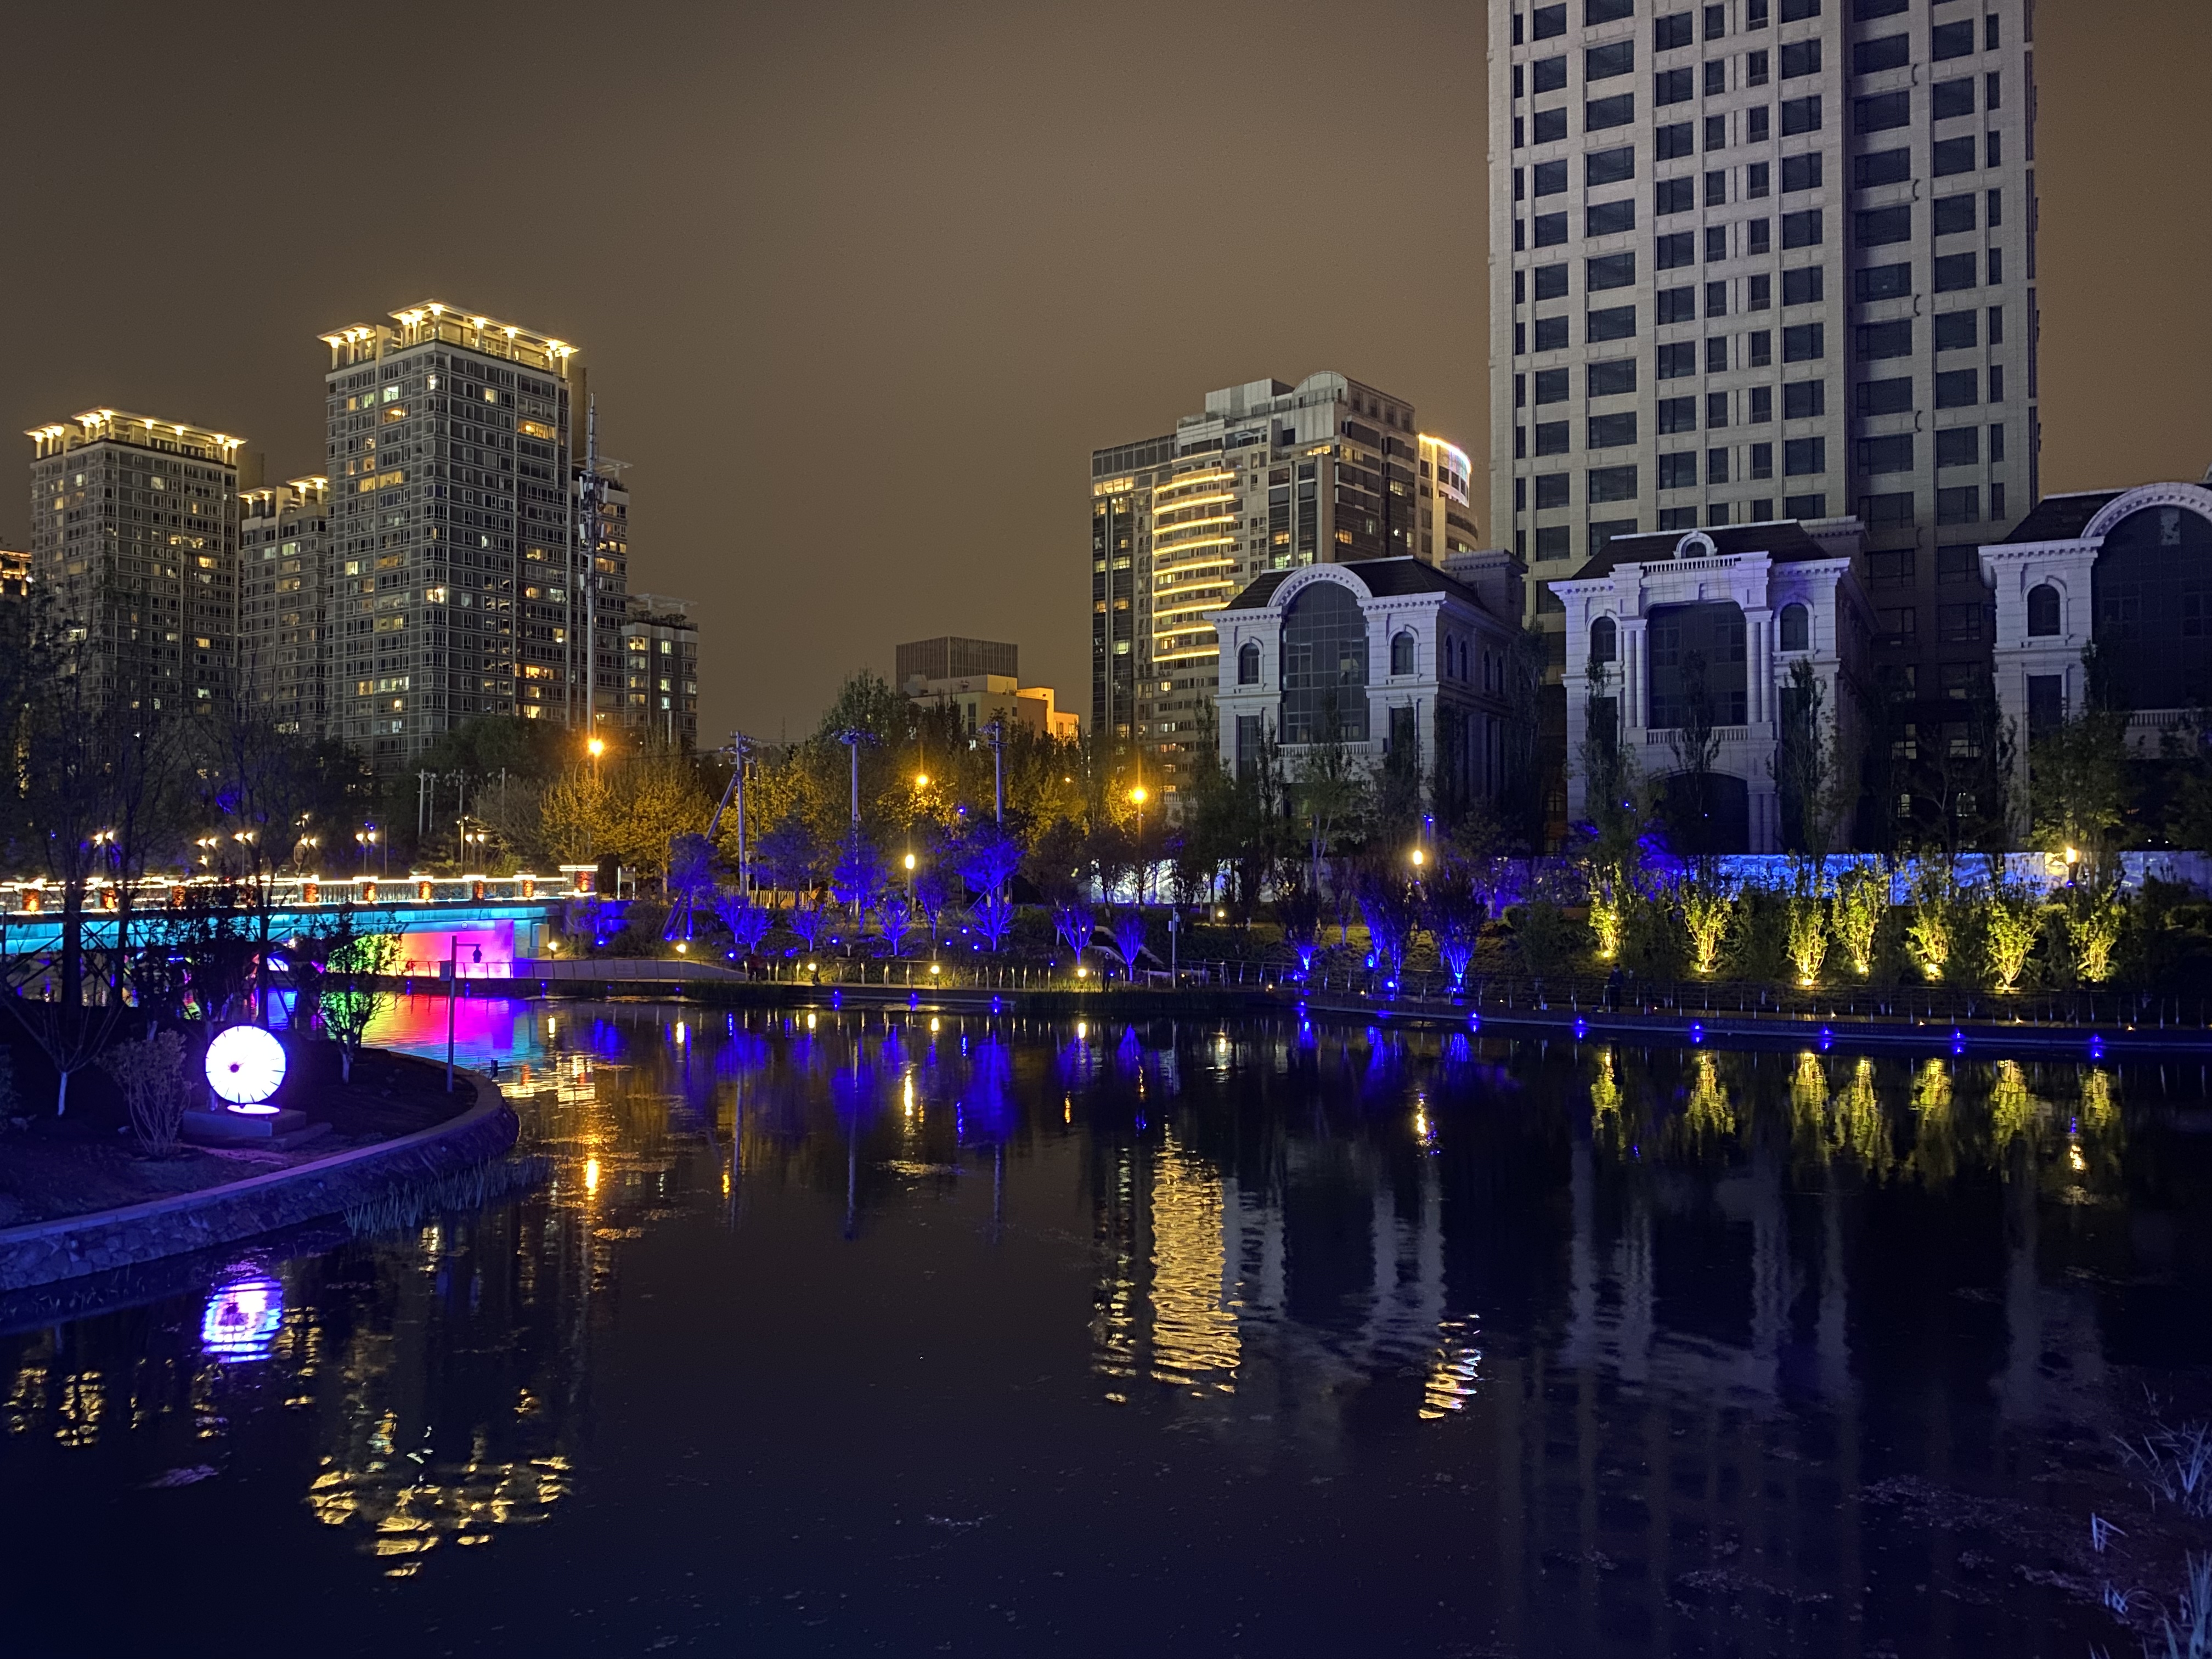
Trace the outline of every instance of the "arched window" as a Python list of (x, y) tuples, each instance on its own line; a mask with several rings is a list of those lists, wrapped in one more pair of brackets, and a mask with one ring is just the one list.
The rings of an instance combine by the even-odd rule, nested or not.
[(1288, 605), (1282, 626), (1280, 660), (1281, 742), (1292, 745), (1329, 741), (1364, 742), (1368, 736), (1367, 705), (1368, 650), (1364, 616), (1350, 586), (1339, 580), (1319, 580), (1304, 587)]
[(2115, 703), (2137, 710), (2190, 708), (2212, 703), (2212, 653), (2205, 650), (2205, 605), (2212, 575), (2212, 518), (2187, 506), (2163, 504), (2142, 507), (2121, 520), (2106, 536), (2093, 566), (2088, 617), (2072, 612), (2075, 630), (2092, 632), (2098, 646), (2100, 663)]
[(2031, 589), (2027, 597), (2027, 634), (2033, 637), (2057, 636), (2061, 634), (2062, 602), (2057, 589), (2045, 581)]
[(1260, 683), (1261, 665), (1261, 648), (1257, 641), (1247, 641), (1240, 647), (1237, 657), (1237, 684), (1240, 685), (1256, 685)]
[(1802, 604), (1793, 603), (1784, 606), (1779, 617), (1779, 649), (1785, 651), (1807, 651), (1809, 647), (1809, 616), (1807, 607)]
[(1593, 621), (1590, 629), (1589, 657), (1592, 663), (1610, 664), (1617, 659), (1617, 625), (1611, 617), (1600, 617)]
[(1395, 676), (1413, 674), (1415, 671), (1415, 657), (1416, 650), (1414, 636), (1410, 631), (1401, 631), (1393, 637), (1391, 643), (1391, 659), (1390, 672)]

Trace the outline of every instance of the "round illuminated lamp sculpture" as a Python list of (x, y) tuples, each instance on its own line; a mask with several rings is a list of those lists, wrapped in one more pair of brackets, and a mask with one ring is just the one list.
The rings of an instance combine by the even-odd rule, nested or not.
[(252, 1115), (272, 1115), (281, 1109), (265, 1103), (283, 1083), (288, 1062), (282, 1045), (268, 1030), (251, 1024), (239, 1024), (220, 1030), (208, 1045), (204, 1067), (210, 1087), (234, 1111)]

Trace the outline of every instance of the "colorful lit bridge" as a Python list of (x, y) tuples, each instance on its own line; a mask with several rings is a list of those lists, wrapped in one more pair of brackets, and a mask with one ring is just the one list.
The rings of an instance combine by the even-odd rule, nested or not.
[[(311, 875), (274, 878), (266, 884), (270, 937), (280, 940), (329, 928), (349, 908), (359, 932), (396, 934), (399, 939), (398, 972), (441, 973), (459, 945), (468, 977), (507, 978), (519, 958), (526, 963), (559, 958), (568, 907), (579, 902), (598, 908), (593, 866), (562, 866), (557, 875), (363, 876), (334, 878)], [(131, 884), (129, 930), (133, 948), (157, 943), (213, 912), (258, 922), (263, 903), (247, 884), (210, 878), (155, 878)], [(60, 945), (63, 925), (61, 891), (50, 882), (0, 882), (0, 956), (20, 960), (46, 957)], [(113, 949), (125, 895), (117, 884), (102, 881), (89, 890), (83, 917), (83, 942), (88, 950)]]

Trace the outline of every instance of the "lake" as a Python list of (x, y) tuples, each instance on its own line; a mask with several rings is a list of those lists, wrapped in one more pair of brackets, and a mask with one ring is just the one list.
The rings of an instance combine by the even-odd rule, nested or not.
[[(898, 1011), (728, 1014), (674, 1005), (474, 1000), (457, 1010), (463, 1060), (501, 1067), (537, 1172), (520, 1193), (392, 1231), (232, 1252), (175, 1297), (0, 1337), (6, 1651), (202, 1654), (302, 1642), (319, 1653), (958, 1652), (1789, 1654), (2134, 1651), (2136, 1640), (2094, 1603), (2102, 1580), (2171, 1598), (2177, 1547), (2116, 1459), (2114, 1437), (2212, 1412), (2208, 1104), (2202, 1069), (1652, 1050), (1284, 1022), (1048, 1022)], [(443, 1057), (446, 1007), (425, 997), (386, 1018), (381, 1040)], [(2093, 1513), (2127, 1530), (2095, 1551)]]

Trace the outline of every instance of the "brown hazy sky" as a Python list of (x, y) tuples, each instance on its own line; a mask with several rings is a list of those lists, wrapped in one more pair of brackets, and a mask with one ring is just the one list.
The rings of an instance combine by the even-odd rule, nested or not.
[[(10, 6), (0, 30), (10, 82), (0, 216), (14, 232), (0, 288), (0, 415), (9, 432), (104, 403), (244, 433), (278, 476), (323, 469), (319, 332), (431, 297), (512, 318), (583, 345), (608, 453), (634, 463), (633, 585), (695, 598), (704, 629), (702, 733), (805, 728), (849, 667), (889, 669), (896, 640), (953, 631), (1019, 641), (1024, 671), (1087, 714), (1087, 452), (1165, 429), (1213, 386), (1334, 368), (1413, 400), (1424, 425), (1486, 453), (1483, 26), (1480, 5), (859, 5), (801, 6)], [(2212, 43), (2203, 0), (2041, 0), (2037, 43), (2045, 489), (2202, 476), (2212, 455)], [(20, 545), (27, 508), (21, 488), (0, 493), (0, 535)]]

